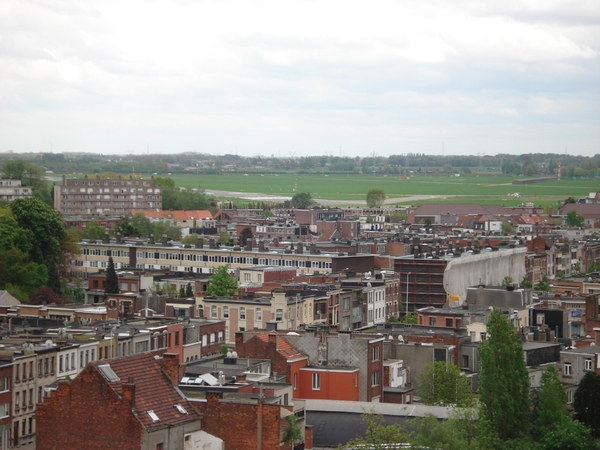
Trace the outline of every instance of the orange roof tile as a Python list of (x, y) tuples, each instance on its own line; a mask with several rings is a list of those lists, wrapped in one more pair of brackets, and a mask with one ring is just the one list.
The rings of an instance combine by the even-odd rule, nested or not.
[[(201, 419), (200, 415), (174, 385), (163, 371), (161, 366), (152, 354), (147, 353), (116, 359), (94, 362), (95, 369), (105, 378), (99, 366), (108, 365), (119, 378), (118, 382), (107, 379), (107, 383), (117, 394), (122, 395), (122, 385), (132, 377), (135, 388), (135, 406), (134, 413), (143, 426), (147, 429), (162, 427)], [(147, 412), (152, 410), (160, 420), (155, 423)], [(181, 413), (175, 405), (181, 405), (187, 414)]]
[[(297, 350), (290, 344), (286, 341), (277, 335), (277, 349), (278, 353), (284, 357), (289, 360), (301, 358), (305, 358), (307, 356)], [(270, 333), (261, 333), (256, 336), (257, 338), (266, 343), (268, 343)], [(276, 334), (275, 332), (271, 334)]]

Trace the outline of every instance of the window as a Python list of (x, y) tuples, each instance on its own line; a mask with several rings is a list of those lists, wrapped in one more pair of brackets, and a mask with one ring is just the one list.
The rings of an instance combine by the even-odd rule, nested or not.
[(372, 361), (378, 361), (380, 356), (380, 350), (379, 346), (376, 346), (372, 348)]
[(376, 371), (372, 372), (372, 386), (378, 386), (379, 384), (379, 371)]
[(429, 325), (432, 326), (436, 326), (436, 317), (429, 317)]
[(255, 312), (255, 321), (260, 322), (262, 321), (262, 313), (261, 308), (257, 308)]
[(8, 417), (9, 413), (9, 403), (5, 403), (0, 405), (0, 418), (3, 418)]
[(224, 306), (223, 309), (223, 318), (229, 318), (229, 308), (228, 306)]
[(10, 382), (9, 378), (4, 378), (0, 379), (0, 392), (4, 392), (8, 391), (10, 386)]
[(462, 355), (462, 367), (464, 368), (468, 368), (469, 366), (469, 356), (467, 355)]
[(453, 322), (452, 318), (446, 318), (446, 327), (452, 327), (453, 323)]
[(217, 306), (213, 305), (212, 307), (211, 305), (211, 318), (217, 318)]
[(480, 336), (481, 341), (485, 341), (487, 338), (487, 333), (483, 332), (482, 333), (481, 331)]
[(312, 390), (320, 390), (320, 384), (321, 378), (320, 373), (313, 373), (312, 376)]
[(294, 373), (293, 380), (293, 389), (296, 390), (297, 390), (297, 382), (298, 374), (296, 373)]
[(277, 308), (275, 317), (276, 321), (282, 321), (283, 317), (283, 311), (282, 309), (278, 309)]
[(593, 370), (593, 368), (592, 359), (585, 359), (585, 370), (588, 371)]
[(241, 307), (240, 310), (239, 317), (240, 315), (240, 320), (245, 320), (246, 318), (246, 311), (245, 307)]
[(128, 290), (128, 286), (127, 282), (121, 282), (119, 287), (121, 291), (126, 291)]
[(567, 393), (567, 398), (568, 398), (567, 402), (568, 404), (572, 404), (573, 402), (573, 390), (568, 390)]
[(564, 375), (567, 376), (571, 376), (572, 374), (572, 367), (571, 363), (564, 363), (563, 370)]

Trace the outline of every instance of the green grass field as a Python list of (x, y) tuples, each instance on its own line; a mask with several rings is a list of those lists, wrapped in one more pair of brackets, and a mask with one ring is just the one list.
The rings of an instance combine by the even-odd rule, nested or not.
[[(527, 202), (533, 202), (537, 205), (545, 205), (554, 204), (571, 196), (578, 198), (585, 197), (591, 192), (600, 191), (600, 181), (595, 179), (565, 180), (525, 185), (512, 185), (513, 177), (487, 175), (464, 177), (432, 177), (426, 176), (401, 179), (397, 176), (348, 175), (264, 174), (224, 174), (222, 175), (171, 175), (177, 186), (240, 192), (257, 192), (269, 195), (293, 196), (297, 192), (309, 192), (315, 200), (323, 199), (348, 201), (365, 199), (366, 192), (373, 187), (383, 189), (388, 198), (397, 198), (419, 195), (440, 195), (446, 197), (441, 199), (420, 200), (416, 203), (431, 202), (471, 202), (512, 206)], [(514, 198), (507, 194), (520, 193), (521, 198)]]

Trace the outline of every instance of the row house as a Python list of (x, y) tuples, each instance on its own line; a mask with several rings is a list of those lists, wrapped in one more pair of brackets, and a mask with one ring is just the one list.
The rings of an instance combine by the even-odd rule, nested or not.
[(203, 228), (215, 228), (216, 222), (209, 210), (163, 210), (161, 206), (159, 209), (141, 210), (132, 210), (129, 215), (133, 216), (140, 213), (152, 222), (164, 220), (172, 222), (177, 227), (190, 229)]
[(221, 353), (221, 347), (225, 342), (226, 320), (193, 318), (189, 320), (184, 328), (184, 344), (182, 361), (188, 362), (209, 356)]
[(197, 307), (203, 311), (198, 316), (210, 319), (221, 319), (225, 321), (225, 343), (234, 343), (235, 332), (258, 329), (267, 329), (268, 322), (276, 322), (279, 329), (297, 329), (303, 324), (311, 325), (314, 321), (314, 296), (308, 293), (289, 296), (282, 290), (274, 290), (270, 297), (237, 298), (221, 297), (197, 297)]

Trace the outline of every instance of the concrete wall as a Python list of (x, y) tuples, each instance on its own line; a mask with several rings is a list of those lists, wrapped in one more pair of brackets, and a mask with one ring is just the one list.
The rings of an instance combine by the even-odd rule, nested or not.
[(489, 252), (453, 259), (447, 265), (444, 274), (444, 284), (447, 288), (448, 293), (459, 296), (459, 302), (452, 302), (454, 306), (462, 305), (465, 301), (468, 287), (482, 284), (500, 286), (505, 277), (509, 276), (516, 282), (521, 281), (526, 272), (525, 267), (525, 256), (527, 249), (523, 247), (499, 251)]

